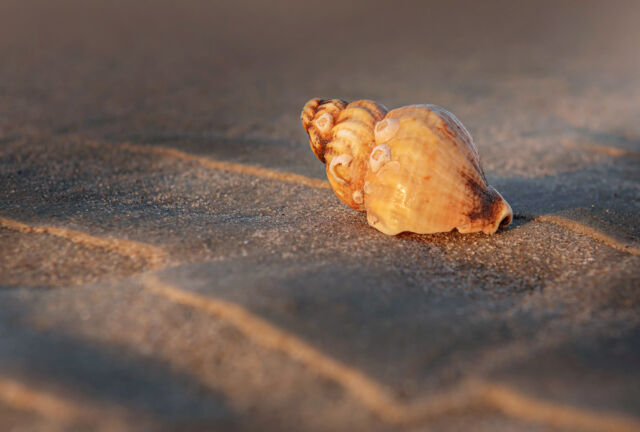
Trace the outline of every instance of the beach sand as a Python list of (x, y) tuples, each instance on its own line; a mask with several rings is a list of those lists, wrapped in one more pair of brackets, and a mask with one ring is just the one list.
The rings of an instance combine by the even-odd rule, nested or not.
[[(37, 1), (8, 0), (0, 3), (0, 430), (479, 431), (640, 431), (640, 59), (638, 52), (640, 8), (635, 2), (388, 2), (374, 6), (373, 2)], [(324, 168), (311, 151), (299, 118), (302, 106), (311, 97), (376, 100), (390, 108), (417, 103), (434, 103), (454, 112), (474, 136), (488, 180), (510, 203), (516, 216), (510, 227), (494, 236), (452, 234), (387, 236), (367, 226), (365, 215), (342, 205), (325, 183)]]

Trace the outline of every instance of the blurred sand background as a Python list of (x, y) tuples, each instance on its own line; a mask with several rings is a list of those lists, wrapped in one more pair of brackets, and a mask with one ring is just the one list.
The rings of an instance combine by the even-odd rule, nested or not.
[[(635, 1), (340, 2), (260, 1), (1, 1), (0, 6), (0, 430), (130, 430), (471, 431), (640, 430), (640, 10)], [(323, 184), (324, 170), (310, 150), (298, 116), (304, 103), (312, 97), (377, 100), (390, 108), (416, 103), (436, 103), (456, 113), (475, 138), (489, 182), (509, 201), (518, 217), (509, 229), (494, 236), (450, 234), (385, 236), (367, 226), (364, 216), (343, 206)]]

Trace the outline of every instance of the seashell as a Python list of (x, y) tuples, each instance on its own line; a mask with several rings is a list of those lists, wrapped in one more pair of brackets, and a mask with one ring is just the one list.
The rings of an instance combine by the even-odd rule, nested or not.
[(436, 105), (414, 105), (388, 111), (382, 105), (365, 100), (349, 103), (339, 100), (312, 99), (305, 105), (302, 115), (303, 124), (309, 135), (311, 147), (318, 158), (326, 164), (328, 178), (335, 193), (343, 202), (353, 208), (366, 211), (368, 224), (386, 234), (393, 235), (407, 231), (424, 234), (457, 230), (462, 233), (479, 232), (490, 234), (510, 224), (513, 216), (511, 207), (494, 188), (488, 185), (480, 163), (478, 152), (468, 131), (453, 114)]

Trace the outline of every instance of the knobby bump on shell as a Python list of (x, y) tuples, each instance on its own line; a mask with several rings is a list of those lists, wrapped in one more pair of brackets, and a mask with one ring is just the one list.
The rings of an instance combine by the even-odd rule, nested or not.
[(494, 188), (488, 186), (475, 145), (468, 131), (453, 114), (436, 105), (413, 105), (388, 111), (384, 106), (368, 100), (361, 100), (350, 103), (340, 100), (311, 99), (302, 110), (302, 123), (309, 135), (311, 148), (319, 159), (325, 163), (328, 179), (337, 197), (351, 208), (367, 211), (368, 224), (382, 232), (392, 235), (407, 231), (424, 234), (457, 230), (462, 233), (481, 232), (492, 234), (500, 227), (509, 225), (513, 217), (511, 207)]

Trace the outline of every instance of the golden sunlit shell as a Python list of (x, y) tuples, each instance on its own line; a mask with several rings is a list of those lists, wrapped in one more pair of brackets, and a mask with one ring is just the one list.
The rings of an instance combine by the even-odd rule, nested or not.
[(418, 233), (446, 232), (456, 229), (461, 233), (478, 232), (493, 233), (501, 226), (507, 226), (512, 220), (512, 209), (498, 192), (487, 184), (480, 162), (477, 150), (469, 133), (454, 115), (436, 105), (416, 105), (396, 109), (387, 113), (384, 107), (370, 101), (359, 101), (348, 104), (344, 101), (313, 99), (306, 104), (302, 115), (303, 125), (309, 134), (311, 147), (319, 158), (327, 164), (327, 174), (332, 187), (337, 196), (350, 207), (366, 211), (369, 224), (384, 233), (392, 235), (407, 231)]

